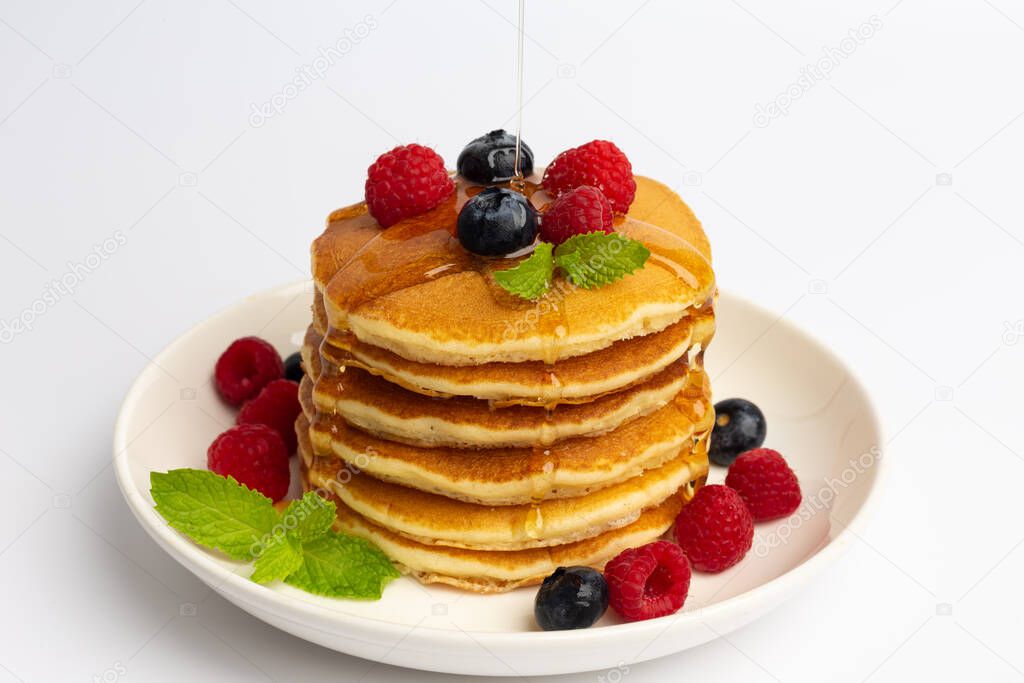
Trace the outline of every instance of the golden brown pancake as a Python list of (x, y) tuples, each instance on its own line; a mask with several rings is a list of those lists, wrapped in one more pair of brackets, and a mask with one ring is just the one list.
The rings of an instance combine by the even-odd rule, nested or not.
[(349, 332), (336, 333), (329, 344), (322, 344), (323, 331), (310, 327), (305, 343), (320, 349), (325, 359), (334, 365), (360, 368), (416, 393), (438, 397), (467, 396), (491, 401), (492, 406), (529, 405), (552, 407), (560, 403), (581, 403), (641, 383), (690, 351), (697, 353), (707, 346), (714, 332), (714, 320), (711, 307), (683, 318), (660, 332), (617, 342), (605, 349), (589, 354), (568, 358), (551, 365), (538, 361), (515, 363), (489, 363), (472, 366), (448, 366), (411, 361), (386, 350), (362, 342)]
[[(542, 407), (514, 406), (492, 409), (486, 401), (466, 397), (430, 398), (409, 391), (353, 366), (336, 373), (329, 369), (320, 376), (314, 387), (314, 403), (319, 411), (340, 416), (353, 426), (390, 440), (425, 447), (448, 446), (472, 448), (515, 447), (549, 445), (568, 438), (603, 434), (631, 420), (650, 413), (668, 404), (685, 386), (691, 374), (685, 359), (679, 359), (643, 384), (581, 404), (563, 404), (549, 410)], [(703, 374), (697, 367), (693, 372)]]
[[(460, 181), (459, 190), (431, 211), (380, 231), (361, 204), (333, 213), (325, 233), (313, 243), (312, 254), (314, 278), (323, 299), (329, 328), (350, 331), (361, 341), (414, 361), (458, 366), (492, 362), (555, 361), (603, 349), (620, 340), (660, 331), (680, 319), (688, 308), (708, 303), (715, 290), (706, 239), (698, 221), (673, 192), (652, 181), (640, 182), (630, 215), (616, 219), (616, 230), (643, 243), (653, 252), (645, 267), (616, 282), (594, 290), (584, 290), (559, 279), (549, 293), (537, 301), (525, 301), (506, 292), (493, 281), (492, 272), (514, 266), (517, 258), (480, 258), (465, 251), (453, 234), (457, 212), (473, 188)], [(671, 214), (664, 227), (638, 220), (637, 216), (659, 220)], [(531, 197), (541, 207), (548, 200), (541, 190)]]

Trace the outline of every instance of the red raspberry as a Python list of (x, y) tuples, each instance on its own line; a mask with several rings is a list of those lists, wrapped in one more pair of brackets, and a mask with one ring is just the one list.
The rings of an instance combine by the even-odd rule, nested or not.
[(243, 405), (237, 417), (236, 424), (263, 424), (275, 429), (281, 436), (289, 452), (294, 454), (297, 446), (297, 438), (295, 430), (295, 421), (301, 411), (298, 395), (299, 386), (296, 382), (285, 379), (279, 379), (271, 382), (254, 398)]
[(214, 370), (216, 388), (224, 400), (233, 405), (239, 405), (257, 394), (271, 381), (283, 376), (283, 363), (276, 349), (266, 341), (257, 337), (252, 336), (238, 339), (229, 346), (218, 359)]
[(691, 578), (690, 566), (680, 546), (667, 541), (658, 541), (637, 548), (625, 550), (606, 564), (604, 572), (609, 592), (609, 604), (626, 621), (636, 621), (665, 616), (676, 612), (682, 607), (687, 596)]
[(444, 160), (433, 150), (417, 143), (397, 147), (379, 157), (369, 168), (365, 188), (365, 198), (369, 212), (381, 226), (386, 228), (403, 219), (424, 213), (436, 206), (454, 190), (454, 184), (445, 167)]
[(636, 185), (629, 160), (612, 142), (595, 140), (580, 146), (563, 152), (556, 157), (546, 169), (542, 182), (543, 187), (553, 195), (558, 196), (567, 191), (585, 185), (595, 186), (603, 192), (616, 212), (625, 214), (635, 197)]
[(759, 448), (741, 453), (730, 467), (726, 479), (726, 485), (737, 491), (746, 504), (754, 520), (759, 522), (788, 516), (797, 510), (802, 499), (799, 481), (780, 453), (771, 449)]
[(702, 487), (690, 502), (684, 506), (677, 519), (675, 530), (677, 540), (694, 568), (699, 571), (717, 573), (739, 562), (752, 546), (754, 530), (752, 517), (738, 493), (725, 485), (710, 485)]
[(613, 211), (609, 201), (600, 190), (592, 186), (582, 186), (563, 193), (552, 202), (545, 211), (541, 220), (540, 233), (542, 239), (555, 244), (560, 244), (574, 235), (595, 232), (613, 233), (612, 225)]
[(217, 474), (234, 477), (237, 481), (251, 489), (258, 491), (275, 501), (282, 499), (288, 491), (290, 478), (289, 455), (281, 436), (273, 428), (260, 424), (243, 424), (231, 428), (219, 435), (209, 447), (207, 455), (209, 469)]

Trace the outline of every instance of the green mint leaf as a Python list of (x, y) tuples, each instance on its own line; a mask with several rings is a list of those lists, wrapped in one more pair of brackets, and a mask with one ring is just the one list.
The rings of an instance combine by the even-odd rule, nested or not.
[(573, 236), (558, 246), (554, 252), (554, 265), (567, 273), (569, 279), (574, 285), (586, 289), (591, 289), (612, 283), (643, 267), (651, 252), (641, 243), (617, 233), (592, 232)]
[(219, 550), (234, 559), (249, 561), (261, 552), (279, 520), (279, 516), (270, 499), (241, 485), (232, 477), (223, 477), (210, 471), (190, 469), (177, 469), (165, 473), (151, 472), (151, 494), (156, 503), (156, 511), (166, 519), (170, 526), (190, 537), (194, 542)]
[(265, 546), (263, 551), (255, 561), (254, 571), (250, 578), (254, 582), (262, 584), (284, 580), (291, 574), (300, 568), (303, 563), (303, 551), (301, 541), (291, 533), (284, 533), (277, 536)]
[(545, 242), (539, 242), (531, 255), (513, 268), (494, 272), (494, 277), (498, 284), (507, 291), (522, 298), (532, 300), (538, 298), (548, 290), (553, 276), (552, 245)]
[(380, 599), (385, 584), (400, 576), (385, 554), (370, 542), (354, 536), (330, 532), (302, 544), (303, 564), (287, 578), (286, 583), (311, 593), (331, 597), (366, 599)]
[(331, 528), (336, 516), (336, 504), (311, 491), (304, 494), (302, 498), (291, 502), (282, 514), (282, 524), (299, 540), (305, 542), (313, 539), (325, 533)]

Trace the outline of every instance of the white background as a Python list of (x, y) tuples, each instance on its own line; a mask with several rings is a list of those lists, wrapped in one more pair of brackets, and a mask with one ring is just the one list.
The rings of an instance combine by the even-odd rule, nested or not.
[[(721, 286), (757, 301), (822, 338), (861, 373), (885, 418), (891, 478), (871, 530), (836, 567), (766, 619), (694, 651), (629, 668), (629, 683), (660, 680), (1011, 680), (1024, 675), (1020, 619), (1024, 565), (1020, 496), (1024, 431), (1018, 387), (1024, 366), (1024, 204), (1024, 88), (1024, 7), (1011, 1), (626, 2), (533, 2), (529, 8), (524, 137), (543, 164), (561, 150), (599, 136), (615, 140), (638, 170), (676, 187), (706, 224)], [(110, 433), (120, 399), (147, 360), (189, 326), (249, 293), (306, 276), (308, 245), (331, 209), (360, 199), (366, 166), (382, 151), (412, 140), (435, 146), (451, 165), (465, 141), (514, 119), (512, 2), (503, 0), (290, 3), (242, 0), (75, 3), (2, 0), (0, 9), (0, 322), (31, 318), (32, 330), (4, 335), (0, 351), (0, 611), (0, 681), (182, 681), (430, 681), (443, 679), (340, 655), (276, 631), (220, 599), (158, 549), (129, 515), (110, 471)], [(325, 75), (262, 121), (251, 115), (317, 58), (317, 49), (355, 36)], [(754, 112), (794, 86), (787, 114), (755, 123)], [(832, 48), (832, 76), (799, 82), (803, 68), (824, 58)], [(858, 43), (843, 39), (875, 16), (876, 29)], [(63, 278), (75, 289), (46, 299), (50, 281)], [(600, 681), (592, 672), (563, 680)]]

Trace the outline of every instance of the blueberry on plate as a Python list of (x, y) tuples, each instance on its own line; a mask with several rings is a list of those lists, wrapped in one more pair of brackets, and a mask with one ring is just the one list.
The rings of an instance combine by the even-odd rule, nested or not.
[(609, 596), (607, 584), (602, 574), (593, 568), (582, 566), (560, 567), (544, 580), (536, 596), (534, 612), (538, 625), (546, 631), (588, 628), (596, 622), (605, 612), (609, 604)]
[(491, 187), (484, 190), (466, 202), (459, 214), (457, 221), (458, 240), (471, 253), (488, 256), (505, 255), (529, 246), (534, 241), (538, 226), (537, 211), (525, 196), (508, 188)]
[(711, 436), (708, 453), (711, 461), (718, 465), (729, 466), (741, 453), (760, 447), (765, 441), (767, 425), (764, 415), (754, 403), (740, 398), (732, 398), (715, 403), (715, 422)]
[[(515, 176), (515, 156), (516, 136), (500, 128), (470, 141), (462, 151), (457, 160), (457, 172), (466, 179), (479, 184), (491, 184), (507, 182)], [(520, 169), (522, 176), (530, 176), (533, 171), (533, 153), (526, 144), (522, 143), (520, 149)]]
[(298, 351), (288, 356), (284, 361), (284, 378), (291, 381), (300, 382), (304, 374), (301, 363), (301, 355)]

